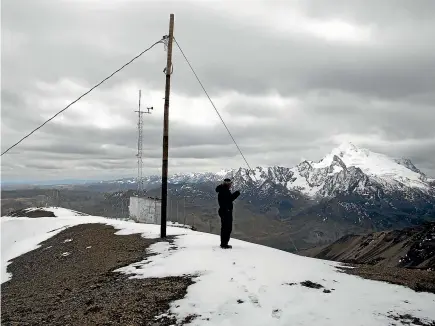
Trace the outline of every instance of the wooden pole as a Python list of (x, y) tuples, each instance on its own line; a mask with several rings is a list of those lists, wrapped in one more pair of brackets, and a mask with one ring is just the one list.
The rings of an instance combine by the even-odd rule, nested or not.
[(165, 96), (164, 109), (163, 139), (162, 175), (162, 188), (161, 223), (161, 238), (166, 238), (167, 211), (167, 201), (168, 179), (168, 155), (169, 133), (169, 107), (170, 85), (170, 80), (172, 69), (172, 47), (173, 41), (174, 19), (174, 14), (170, 14), (170, 19), (168, 40), (167, 55), (167, 61), (165, 74), (166, 74)]

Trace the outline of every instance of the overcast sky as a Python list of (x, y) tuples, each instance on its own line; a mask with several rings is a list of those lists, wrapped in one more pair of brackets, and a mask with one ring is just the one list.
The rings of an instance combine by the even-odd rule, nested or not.
[[(396, 157), (408, 157), (424, 172), (435, 176), (435, 1), (375, 0), (305, 1), (210, 1), (56, 0), (3, 0), (1, 11), (1, 145), (2, 151), (38, 125), (168, 32), (169, 13), (175, 13), (175, 36), (197, 72), (251, 165), (256, 166), (281, 165), (291, 167), (305, 159), (318, 160), (343, 141), (351, 141), (358, 145)], [(2, 158), (2, 179), (7, 180), (86, 178), (114, 178), (136, 175), (137, 115), (138, 89), (142, 90), (143, 106), (154, 106), (153, 114), (144, 116), (144, 174), (160, 174), (164, 94), (166, 52), (160, 43), (134, 63), (84, 98)], [(174, 47), (174, 65), (170, 103), (170, 172), (211, 171), (244, 166), (243, 160), (178, 50)]]

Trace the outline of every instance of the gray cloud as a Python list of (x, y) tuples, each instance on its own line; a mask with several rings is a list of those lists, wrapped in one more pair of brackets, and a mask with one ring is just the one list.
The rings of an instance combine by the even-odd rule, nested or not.
[(322, 18), (342, 18), (362, 23), (366, 22), (370, 22), (383, 25), (399, 24), (405, 22), (413, 22), (417, 20), (430, 20), (434, 18), (435, 4), (432, 0), (418, 0), (414, 2), (410, 2), (405, 0), (387, 0), (380, 2), (369, 2), (362, 0), (354, 0), (351, 2), (344, 0), (339, 0), (334, 2), (334, 10), (331, 10), (331, 6), (324, 2), (320, 3), (314, 0), (309, 0), (300, 3), (309, 13), (314, 16)]
[[(2, 3), (2, 150), (13, 143), (48, 117), (166, 33), (169, 13), (175, 12), (175, 35), (214, 99), (222, 99), (221, 113), (252, 165), (280, 164), (290, 166), (304, 158), (316, 160), (331, 150), (339, 135), (395, 157), (408, 156), (427, 173), (435, 175), (434, 139), (435, 71), (435, 46), (432, 41), (435, 24), (435, 6), (432, 1), (418, 1), (411, 5), (408, 1), (337, 1), (332, 5), (317, 1), (306, 1), (297, 5), (283, 2), (262, 2), (265, 9), (257, 19), (244, 16), (255, 9), (247, 7), (241, 13), (235, 4), (227, 3), (227, 11), (195, 2), (143, 2), (31, 1), (17, 0)], [(126, 175), (135, 173), (136, 117), (132, 111), (135, 107), (137, 87), (143, 88), (145, 105), (155, 105), (154, 113), (144, 118), (144, 154), (148, 173), (159, 173), (161, 151), (165, 53), (161, 44), (130, 66), (2, 158), (3, 178), (36, 178)], [(181, 55), (175, 47), (172, 94), (184, 100), (171, 100), (171, 114), (180, 114), (171, 120), (170, 141), (172, 172), (206, 170), (240, 166), (244, 163), (222, 125), (211, 123), (218, 120)], [(285, 13), (295, 10), (308, 21), (325, 22), (336, 19), (371, 30), (368, 42), (334, 42), (295, 28), (277, 32), (280, 21), (271, 15), (274, 8)], [(111, 120), (110, 127), (96, 126), (105, 113)], [(202, 124), (193, 121), (201, 117), (205, 120)], [(276, 102), (278, 96), (285, 103)]]

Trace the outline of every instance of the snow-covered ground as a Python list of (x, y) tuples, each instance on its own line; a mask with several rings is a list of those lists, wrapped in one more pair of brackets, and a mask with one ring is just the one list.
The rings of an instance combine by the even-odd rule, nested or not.
[(64, 216), (78, 216), (89, 215), (87, 214), (68, 209), (60, 207), (35, 207), (37, 208), (32, 208), (24, 209), (25, 212), (30, 212), (38, 210), (44, 210), (53, 212), (55, 215), (59, 217)]
[[(177, 227), (168, 227), (168, 235), (176, 235), (177, 250), (169, 250), (170, 245), (165, 242), (159, 242), (151, 246), (149, 250), (159, 254), (148, 258), (147, 263), (140, 262), (118, 269), (119, 272), (130, 274), (134, 278), (194, 275), (196, 283), (189, 287), (186, 297), (171, 304), (170, 312), (176, 315), (180, 320), (189, 315), (198, 315), (191, 325), (371, 325), (394, 325), (395, 321), (388, 316), (409, 314), (424, 320), (435, 320), (435, 295), (427, 293), (417, 293), (404, 287), (368, 280), (338, 272), (336, 268), (339, 264), (295, 255), (266, 247), (236, 240), (230, 242), (235, 247), (231, 250), (223, 250), (218, 247), (219, 241), (217, 236), (193, 231)], [(149, 225), (90, 216), (69, 216), (63, 215), (55, 218), (29, 218), (3, 217), (1, 223), (2, 283), (13, 277), (6, 273), (7, 261), (35, 248), (41, 242), (70, 226), (86, 223), (102, 223), (111, 225), (120, 230), (115, 234), (122, 235), (139, 233), (148, 238), (159, 238), (160, 225)], [(304, 287), (299, 283), (307, 280), (321, 284), (325, 288), (317, 289)], [(323, 293), (324, 289), (330, 290), (332, 293)]]

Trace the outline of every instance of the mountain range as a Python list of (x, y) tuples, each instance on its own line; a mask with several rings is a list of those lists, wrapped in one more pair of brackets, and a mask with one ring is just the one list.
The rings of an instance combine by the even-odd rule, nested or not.
[[(286, 245), (272, 245), (287, 249), (295, 247), (294, 242), (303, 247), (309, 247), (334, 241), (345, 234), (401, 228), (420, 224), (427, 220), (435, 220), (435, 179), (428, 177), (422, 172), (408, 159), (396, 159), (357, 146), (351, 143), (343, 143), (318, 162), (306, 160), (293, 167), (274, 166), (270, 167), (258, 167), (252, 170), (242, 168), (215, 172), (175, 174), (169, 178), (169, 196), (175, 198), (187, 197), (191, 203), (196, 202), (197, 209), (193, 213), (210, 218), (216, 214), (216, 194), (214, 189), (218, 183), (226, 177), (233, 178), (234, 189), (240, 189), (242, 193), (236, 210), (239, 223), (249, 219), (240, 229), (261, 227), (266, 233), (269, 226), (283, 231), (282, 237), (291, 236), (295, 242), (285, 241)], [(137, 188), (137, 180), (132, 178), (94, 183), (91, 187), (100, 188)], [(151, 176), (143, 178), (143, 183), (149, 194), (159, 195), (160, 187), (160, 176)], [(275, 238), (281, 232), (275, 232)]]
[[(364, 148), (360, 148), (351, 143), (343, 143), (318, 162), (309, 161), (305, 160), (292, 168), (280, 166), (266, 167), (258, 167), (253, 170), (241, 168), (233, 170), (225, 170), (215, 173), (211, 172), (175, 174), (168, 178), (170, 184), (193, 184), (209, 182), (218, 182), (227, 177), (234, 179), (234, 186), (244, 190), (255, 187), (263, 191), (271, 186), (280, 186), (289, 191), (295, 191), (310, 198), (330, 198), (342, 194), (356, 193), (366, 196), (371, 193), (382, 190), (387, 193), (407, 193), (411, 196), (417, 193), (431, 196), (435, 196), (434, 178), (429, 178), (422, 172), (408, 159), (394, 159), (382, 154), (376, 153)], [(148, 187), (160, 184), (161, 176), (148, 176), (143, 179), (144, 185)], [(137, 179), (131, 178), (111, 181), (101, 181), (100, 184), (116, 183), (123, 184), (137, 184)]]
[[(428, 177), (408, 159), (396, 159), (344, 142), (318, 162), (306, 160), (293, 167), (276, 166), (260, 167), (250, 170), (243, 168), (213, 172), (176, 174), (169, 177), (168, 210), (168, 220), (185, 222), (201, 231), (218, 233), (220, 229), (215, 188), (226, 176), (234, 179), (234, 190), (240, 189), (242, 194), (235, 203), (234, 237), (290, 251), (328, 244), (347, 234), (357, 234), (403, 228), (435, 220), (435, 179)], [(10, 199), (2, 203), (2, 212), (29, 207), (25, 204), (40, 205), (44, 202), (96, 215), (127, 218), (128, 214), (129, 197), (137, 193), (137, 179), (131, 178), (100, 182), (92, 181), (79, 185), (62, 185), (53, 190), (42, 187), (26, 190), (2, 192), (2, 197)], [(148, 196), (160, 196), (161, 176), (149, 176), (142, 180)]]

